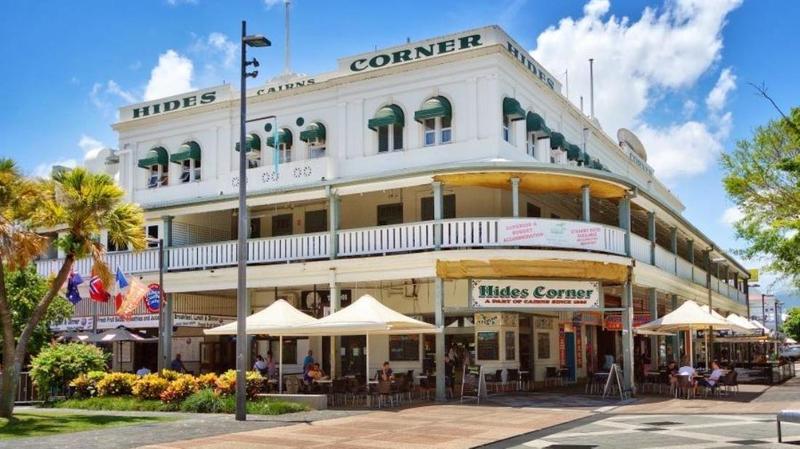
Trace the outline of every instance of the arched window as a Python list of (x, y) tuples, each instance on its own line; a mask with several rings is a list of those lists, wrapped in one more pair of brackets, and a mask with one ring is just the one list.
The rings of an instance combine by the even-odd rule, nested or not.
[(556, 163), (562, 164), (567, 162), (567, 151), (569, 147), (569, 144), (561, 133), (556, 132), (552, 132), (550, 138), (551, 158), (551, 162)]
[(201, 177), (201, 150), (199, 145), (194, 141), (190, 141), (183, 144), (175, 153), (170, 156), (170, 161), (181, 165), (181, 175), (180, 177), (181, 183), (187, 183), (195, 181), (200, 181)]
[(403, 149), (404, 114), (401, 108), (396, 105), (389, 105), (382, 108), (376, 113), (375, 117), (369, 120), (368, 127), (378, 133), (378, 152), (387, 152)]
[[(267, 138), (267, 146), (274, 148), (279, 152), (279, 163), (286, 163), (292, 161), (292, 146), (293, 140), (291, 131), (287, 128), (281, 128), (275, 133)], [(277, 147), (276, 144), (276, 138), (277, 140)]]
[[(547, 126), (544, 119), (539, 114), (532, 112), (528, 112), (526, 116), (527, 151), (530, 156), (536, 157), (536, 150), (537, 140), (550, 137), (551, 131)], [(541, 152), (541, 147), (539, 149)]]
[[(259, 167), (261, 160), (261, 138), (255, 133), (246, 134), (245, 147), (246, 145), (246, 156), (248, 163), (248, 169)], [(240, 144), (238, 141), (235, 145), (235, 150), (238, 152), (240, 148)]]
[(506, 96), (503, 100), (502, 134), (503, 138), (506, 142), (513, 143), (513, 137), (514, 133), (513, 130), (514, 122), (520, 120), (525, 119), (526, 115), (525, 111), (517, 100)]
[(308, 158), (317, 158), (325, 156), (326, 142), (326, 130), (324, 125), (318, 122), (310, 123), (305, 130), (301, 131), (299, 136), (300, 140), (306, 142), (308, 150)]
[(415, 120), (422, 124), (424, 128), (423, 142), (425, 146), (450, 143), (452, 140), (452, 110), (450, 102), (444, 97), (440, 96), (436, 96), (429, 99), (424, 102), (421, 109), (415, 112)]
[(169, 156), (167, 151), (162, 147), (155, 147), (148, 151), (147, 155), (138, 161), (138, 167), (148, 169), (147, 188), (155, 188), (168, 185), (168, 166)]

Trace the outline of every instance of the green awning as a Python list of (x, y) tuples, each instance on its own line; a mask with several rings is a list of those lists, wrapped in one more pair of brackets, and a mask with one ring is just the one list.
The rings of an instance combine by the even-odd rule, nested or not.
[(563, 135), (563, 134), (556, 132), (552, 132), (550, 138), (550, 145), (551, 149), (566, 149), (567, 142)]
[(379, 127), (391, 125), (397, 125), (404, 126), (404, 114), (401, 108), (395, 105), (390, 105), (382, 108), (376, 113), (375, 117), (368, 121), (368, 127), (374, 131)]
[(414, 119), (419, 122), (422, 122), (427, 119), (443, 117), (452, 117), (452, 110), (450, 102), (445, 98), (441, 96), (437, 96), (429, 99), (424, 102), (421, 109), (415, 112)]
[(305, 142), (312, 141), (324, 141), (326, 136), (326, 130), (324, 125), (318, 122), (313, 122), (304, 130), (300, 132), (299, 136), (300, 140)]
[[(260, 138), (257, 134), (251, 133), (246, 136), (246, 142), (247, 152), (256, 151), (261, 151), (261, 142)], [(238, 141), (235, 145), (235, 149), (238, 153), (240, 147), (240, 143)]]
[(567, 151), (567, 156), (568, 160), (575, 161), (580, 161), (581, 157), (581, 148), (574, 144), (567, 143), (566, 147)]
[(179, 148), (177, 152), (170, 155), (170, 161), (174, 163), (181, 163), (184, 161), (189, 159), (197, 161), (201, 160), (201, 150), (199, 144), (193, 141), (185, 143)]
[(546, 125), (545, 121), (539, 114), (532, 112), (528, 112), (526, 118), (526, 129), (528, 133), (533, 132), (538, 133), (536, 134), (550, 135), (551, 131)]
[(509, 120), (514, 121), (524, 119), (526, 115), (525, 111), (517, 100), (506, 96), (503, 100), (503, 114), (509, 118)]
[(603, 164), (598, 160), (597, 159), (593, 159), (591, 164), (591, 168), (599, 170), (603, 170), (604, 168)]
[[(286, 128), (282, 128), (277, 131), (277, 138), (278, 144), (284, 144), (288, 147), (291, 147), (292, 143), (292, 135), (291, 131)], [(271, 147), (275, 147), (274, 141), (275, 137), (272, 132), (268, 137), (266, 142), (267, 146)]]
[(166, 165), (169, 160), (169, 156), (167, 151), (162, 147), (156, 147), (148, 151), (146, 156), (138, 161), (138, 165), (139, 167), (148, 169), (153, 166), (158, 165)]
[(588, 153), (584, 153), (581, 160), (583, 166), (587, 167), (591, 165), (592, 161), (592, 160), (591, 156)]

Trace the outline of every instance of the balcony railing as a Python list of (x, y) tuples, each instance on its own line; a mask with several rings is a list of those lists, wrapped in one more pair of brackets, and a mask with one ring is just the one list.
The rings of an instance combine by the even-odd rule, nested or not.
[[(535, 248), (591, 251), (625, 256), (625, 232), (621, 228), (595, 223), (566, 220), (531, 218), (472, 218), (442, 220), (439, 246), (444, 249), (489, 248)], [(420, 222), (336, 231), (337, 257), (372, 256), (404, 252), (427, 251), (437, 247), (437, 223), (433, 221)], [(326, 259), (331, 256), (330, 232), (252, 239), (248, 240), (248, 264), (263, 264)], [(171, 272), (234, 266), (238, 259), (237, 241), (226, 241), (165, 248), (165, 269)], [(112, 252), (105, 256), (112, 271), (118, 267), (125, 273), (158, 272), (158, 252), (155, 248), (139, 252)], [(706, 285), (706, 272), (662, 247), (655, 245), (656, 267), (701, 285)], [(650, 264), (653, 246), (649, 240), (631, 234), (631, 256), (640, 262)], [(712, 277), (712, 289), (742, 303), (744, 295), (727, 284)], [(56, 273), (64, 259), (37, 260), (37, 271), (43, 275)], [(91, 272), (91, 259), (78, 260), (73, 270), (87, 274)]]

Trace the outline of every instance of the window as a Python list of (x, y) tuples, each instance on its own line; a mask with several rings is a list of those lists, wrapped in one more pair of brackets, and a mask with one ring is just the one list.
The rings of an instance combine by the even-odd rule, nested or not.
[(248, 238), (261, 238), (261, 217), (251, 217), (250, 220)]
[(528, 132), (527, 147), (527, 154), (532, 157), (535, 155), (535, 147), (537, 139), (536, 135), (534, 133), (530, 132), (529, 134)]
[(159, 225), (147, 225), (145, 228), (145, 232), (147, 239), (147, 247), (152, 248), (158, 247), (159, 231)]
[[(443, 219), (450, 219), (456, 217), (456, 213), (455, 194), (443, 195), (443, 209), (442, 211)], [(425, 197), (420, 200), (421, 221), (426, 221), (433, 220), (434, 216), (433, 197)]]
[[(294, 338), (289, 338), (283, 337), (282, 362), (284, 365), (288, 364), (292, 365), (300, 363), (302, 362), (298, 360), (298, 339)], [(279, 344), (279, 339), (275, 339), (271, 341), (274, 346), (273, 355), (274, 353), (276, 359), (281, 352)]]
[(327, 210), (323, 209), (322, 210), (308, 211), (305, 214), (305, 233), (310, 233), (325, 232), (327, 229)]
[(326, 148), (325, 141), (320, 141), (316, 140), (308, 143), (309, 157), (310, 159), (324, 157)]
[(436, 118), (425, 119), (424, 126), (425, 130), (424, 131), (424, 145), (427, 146), (436, 145)]
[(199, 181), (201, 177), (201, 161), (199, 160), (187, 159), (181, 162), (182, 165), (181, 182), (186, 183), (194, 181)]
[(377, 225), (379, 226), (399, 224), (403, 224), (403, 207), (402, 203), (397, 203), (393, 204), (378, 205), (377, 210)]
[(537, 218), (541, 218), (542, 214), (541, 212), (541, 208), (531, 203), (527, 203), (527, 208), (526, 213), (527, 211), (527, 217)]
[(425, 119), (423, 124), (424, 128), (424, 145), (429, 146), (448, 143), (452, 141), (452, 130), (451, 126), (452, 120), (448, 115), (444, 117), (441, 117)]
[(368, 127), (377, 133), (378, 143), (378, 152), (380, 153), (401, 150), (403, 145), (404, 115), (402, 109), (396, 105), (390, 105), (382, 108), (376, 113), (375, 117), (369, 120)]
[(413, 334), (415, 335), (389, 335), (389, 361), (419, 361), (419, 335)]
[(250, 157), (247, 159), (248, 165), (248, 169), (251, 169), (256, 168), (260, 166), (260, 156), (253, 156), (255, 157)]
[(286, 163), (292, 161), (292, 151), (291, 144), (283, 143), (279, 143), (279, 159), (280, 163)]
[(510, 132), (510, 128), (511, 122), (508, 116), (504, 114), (503, 119), (503, 139), (507, 142), (511, 143), (510, 137), (511, 133)]
[(550, 333), (544, 332), (538, 332), (537, 335), (537, 359), (551, 359), (550, 337)]
[(499, 360), (499, 339), (498, 332), (477, 332), (477, 356), (478, 360)]
[(307, 143), (308, 157), (311, 158), (315, 158), (324, 157), (326, 146), (326, 128), (321, 122), (313, 122), (304, 130), (300, 132), (299, 139)]
[(272, 216), (272, 236), (285, 236), (293, 234), (293, 229), (292, 224), (293, 218), (292, 214), (281, 214)]
[(505, 360), (516, 360), (516, 333), (513, 331), (506, 331), (504, 345), (505, 343)]

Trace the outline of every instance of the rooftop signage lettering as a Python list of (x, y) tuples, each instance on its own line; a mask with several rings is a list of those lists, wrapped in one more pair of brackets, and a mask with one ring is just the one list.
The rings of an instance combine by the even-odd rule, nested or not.
[(654, 169), (646, 162), (634, 152), (628, 148), (627, 153), (630, 160), (635, 166), (646, 173), (650, 176), (654, 176)]
[(507, 43), (507, 49), (512, 56), (517, 60), (528, 70), (545, 83), (552, 89), (556, 90), (556, 83), (533, 59), (526, 57), (527, 53), (523, 50), (520, 50), (513, 45), (509, 40)]
[(307, 86), (314, 85), (317, 81), (313, 78), (307, 78), (281, 84), (268, 85), (256, 91), (257, 96), (275, 93), (302, 87)]
[(391, 65), (403, 63), (453, 52), (460, 51), (483, 45), (481, 34), (473, 34), (456, 38), (447, 39), (430, 43), (397, 50), (390, 53), (381, 53), (371, 56), (367, 56), (356, 59), (350, 63), (349, 68), (350, 72), (359, 72), (371, 69), (376, 69)]
[(208, 104), (216, 101), (216, 91), (212, 91), (201, 94), (191, 95), (178, 99), (176, 99), (132, 108), (133, 118), (138, 118), (188, 108), (202, 104)]

